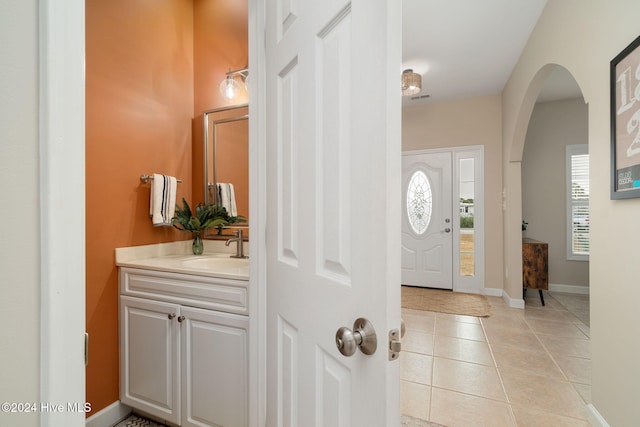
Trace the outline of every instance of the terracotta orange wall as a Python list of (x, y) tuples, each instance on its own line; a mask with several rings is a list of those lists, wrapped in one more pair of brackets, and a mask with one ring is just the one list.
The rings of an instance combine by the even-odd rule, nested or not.
[(204, 195), (203, 154), (203, 111), (239, 104), (248, 103), (247, 93), (243, 90), (233, 102), (226, 101), (219, 92), (218, 85), (225, 79), (227, 71), (241, 69), (248, 65), (248, 2), (240, 0), (194, 0), (194, 84), (193, 157), (194, 172), (193, 177), (193, 192), (194, 202), (202, 202)]
[[(157, 172), (173, 175), (184, 181), (178, 187), (178, 199), (184, 197), (192, 204), (202, 201), (203, 190), (202, 157), (202, 111), (229, 105), (218, 92), (218, 86), (229, 69), (242, 68), (248, 64), (247, 1), (203, 0), (86, 0), (86, 278), (87, 330), (90, 334), (89, 363), (87, 367), (87, 399), (95, 413), (119, 399), (118, 332), (118, 283), (114, 255), (114, 248), (188, 239), (187, 235), (169, 227), (153, 228), (149, 218), (149, 186), (139, 183), (140, 174)], [(233, 103), (246, 103), (248, 98), (244, 94)]]
[(149, 216), (149, 185), (140, 184), (140, 174), (157, 172), (176, 176), (184, 181), (178, 185), (178, 201), (182, 196), (191, 202), (192, 180), (192, 126), (194, 103), (193, 64), (193, 0), (86, 0), (86, 288), (87, 330), (90, 334), (86, 392), (94, 413), (118, 400), (118, 283), (113, 248), (187, 239), (191, 237), (170, 227), (153, 228)]

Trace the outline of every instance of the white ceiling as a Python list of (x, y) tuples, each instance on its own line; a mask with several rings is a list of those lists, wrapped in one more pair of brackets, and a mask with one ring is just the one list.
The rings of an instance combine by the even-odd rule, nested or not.
[[(429, 98), (413, 99), (403, 96), (403, 106), (496, 94), (502, 91), (545, 5), (548, 0), (403, 0), (403, 70), (409, 68), (422, 75), (423, 88), (418, 97), (430, 94)], [(546, 88), (542, 94), (547, 100), (579, 96), (575, 82), (569, 73), (558, 66), (559, 71), (552, 74), (548, 81), (555, 88), (550, 94)]]

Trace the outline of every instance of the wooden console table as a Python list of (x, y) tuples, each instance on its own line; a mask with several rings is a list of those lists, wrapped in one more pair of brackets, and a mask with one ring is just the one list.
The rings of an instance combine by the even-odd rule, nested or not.
[(542, 290), (548, 290), (548, 244), (528, 238), (523, 238), (522, 243), (523, 300), (526, 295), (527, 288), (532, 289), (538, 289), (542, 305), (545, 306)]

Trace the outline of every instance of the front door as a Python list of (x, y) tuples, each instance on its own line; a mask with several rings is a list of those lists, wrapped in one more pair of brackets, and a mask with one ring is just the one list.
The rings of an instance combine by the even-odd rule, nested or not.
[[(396, 201), (400, 182), (400, 144), (401, 2), (381, 0), (278, 1), (266, 0), (266, 96), (266, 210), (267, 426), (396, 426), (399, 422), (399, 365), (396, 355), (389, 360), (388, 330), (400, 326), (400, 235), (399, 230), (400, 210)], [(369, 356), (356, 347), (349, 358), (338, 351), (336, 332), (341, 327), (352, 329), (357, 318), (368, 318), (377, 336), (377, 349)], [(344, 348), (349, 336), (342, 334), (340, 340)]]
[(436, 153), (403, 154), (402, 186), (402, 284), (406, 285), (445, 289), (453, 289), (452, 259), (453, 255), (452, 180), (452, 152), (439, 152)]

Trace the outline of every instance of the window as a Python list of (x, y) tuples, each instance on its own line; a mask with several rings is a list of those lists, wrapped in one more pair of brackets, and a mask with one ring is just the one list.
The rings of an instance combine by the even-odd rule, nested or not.
[(407, 212), (409, 223), (414, 232), (419, 235), (423, 234), (426, 230), (430, 222), (432, 210), (432, 191), (427, 177), (423, 171), (416, 171), (409, 182), (406, 196)]
[(566, 146), (567, 188), (567, 259), (588, 261), (590, 252), (589, 235), (590, 224), (589, 207), (589, 159), (588, 148), (586, 144)]
[(473, 276), (475, 273), (475, 234), (474, 225), (475, 177), (474, 158), (460, 158), (458, 166), (458, 174), (460, 202), (459, 209), (460, 215), (459, 254), (460, 276)]

